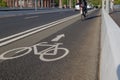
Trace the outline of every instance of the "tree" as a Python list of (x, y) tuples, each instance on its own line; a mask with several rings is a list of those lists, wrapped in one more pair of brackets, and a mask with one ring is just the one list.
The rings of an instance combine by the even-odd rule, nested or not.
[(0, 7), (7, 7), (7, 3), (5, 1), (1, 0), (0, 1)]
[(120, 4), (120, 0), (114, 0), (114, 4)]
[(73, 3), (73, 7), (75, 7), (77, 1), (75, 0), (73, 0), (72, 5)]
[(88, 2), (95, 6), (101, 5), (102, 4), (102, 0), (88, 0)]
[(55, 0), (55, 6), (59, 6), (59, 0)]

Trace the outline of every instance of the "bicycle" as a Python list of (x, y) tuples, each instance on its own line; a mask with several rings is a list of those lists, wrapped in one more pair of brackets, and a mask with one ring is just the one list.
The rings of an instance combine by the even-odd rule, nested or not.
[(80, 8), (81, 20), (84, 20), (86, 16), (86, 12), (87, 14), (85, 7), (83, 7), (81, 6)]
[[(30, 47), (23, 47), (17, 48), (10, 50), (7, 51), (1, 54), (0, 57), (1, 60), (6, 60), (18, 58), (24, 56), (28, 54), (33, 50), (33, 51), (35, 55), (39, 55), (39, 59), (43, 61), (49, 62), (50, 61), (54, 61), (64, 58), (69, 52), (69, 50), (68, 49), (59, 47), (59, 46), (63, 44), (61, 43), (48, 44), (48, 42), (42, 42), (37, 44), (36, 44)], [(56, 56), (58, 54), (58, 50), (64, 51), (64, 54), (59, 56), (59, 57), (54, 58), (50, 59), (51, 58), (45, 58), (45, 56)], [(42, 46), (46, 46), (49, 47), (39, 52), (37, 47), (44, 47)], [(11, 55), (11, 54), (13, 55), (8, 57), (8, 55)], [(53, 52), (54, 53), (51, 52), (52, 50)], [(17, 54), (19, 55), (16, 55)]]

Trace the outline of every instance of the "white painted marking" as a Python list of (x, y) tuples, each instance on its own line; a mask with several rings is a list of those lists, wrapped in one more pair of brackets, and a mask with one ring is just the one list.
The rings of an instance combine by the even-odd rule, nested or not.
[[(57, 50), (61, 50), (65, 51), (63, 55), (56, 58), (49, 59), (51, 58), (48, 59), (43, 56), (47, 55), (51, 55), (46, 53), (40, 55), (39, 59), (40, 57), (40, 60), (48, 62), (53, 61), (54, 61), (64, 58), (67, 54), (68, 56), (69, 50), (65, 48), (57, 48)], [(61, 53), (56, 53), (59, 54)]]
[(61, 34), (59, 35), (50, 41), (57, 41), (55, 42), (59, 41), (62, 37), (65, 37), (65, 35), (63, 34)]
[(0, 42), (0, 46), (3, 46), (8, 44), (12, 42), (20, 39), (31, 35), (46, 29), (54, 26), (69, 20), (74, 18), (80, 16), (80, 14), (76, 14), (78, 15), (73, 15), (73, 16), (62, 19), (58, 20), (48, 24), (34, 28), (20, 33), (14, 35), (1, 39), (0, 40), (1, 44)]
[(36, 18), (39, 16), (32, 16), (28, 17), (23, 18), (25, 19), (29, 19)]
[[(29, 54), (32, 50), (33, 49), (35, 55), (38, 55), (40, 60), (48, 62), (50, 61), (54, 61), (64, 58), (69, 52), (69, 50), (68, 49), (59, 47), (59, 45), (64, 44), (62, 43), (49, 44), (46, 42), (42, 42), (40, 43), (39, 43), (29, 47), (23, 47), (17, 48), (10, 50), (7, 51), (1, 54), (0, 55), (0, 60), (6, 60), (18, 58), (27, 55), (25, 54)], [(38, 45), (40, 47), (46, 46), (50, 46), (49, 47), (41, 51), (38, 51), (38, 47), (37, 49)], [(46, 58), (45, 56), (54, 56), (58, 54), (59, 54), (63, 54), (59, 56), (52, 58), (54, 57), (50, 58)], [(9, 54), (10, 52), (11, 56), (4, 56), (8, 54)], [(57, 52), (62, 51), (62, 53), (61, 52), (59, 53)], [(17, 54), (19, 55), (13, 56), (16, 54)], [(19, 54), (20, 53), (22, 52), (22, 54)], [(52, 51), (54, 52), (51, 52)]]
[(45, 27), (51, 25), (55, 23), (57, 23), (57, 21), (53, 22), (52, 22), (41, 26), (30, 29), (23, 32), (18, 33), (4, 38), (0, 39), (0, 42), (13, 38), (18, 36), (26, 34), (35, 30), (37, 30), (43, 27)]
[[(30, 47), (19, 47), (21, 48), (17, 48), (10, 50), (9, 50), (1, 54), (0, 55), (0, 59), (5, 60), (18, 58), (23, 56), (31, 52), (32, 50), (32, 48)], [(9, 57), (5, 57), (5, 55), (10, 53), (13, 52), (15, 53), (11, 55), (13, 55), (13, 57), (7, 56)], [(27, 50), (25, 53), (15, 56), (14, 55), (19, 53), (20, 52), (24, 51)]]

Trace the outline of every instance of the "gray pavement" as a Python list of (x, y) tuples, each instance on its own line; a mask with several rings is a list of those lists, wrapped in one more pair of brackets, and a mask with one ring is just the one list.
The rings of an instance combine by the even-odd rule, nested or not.
[(55, 21), (68, 17), (73, 16), (71, 15), (79, 14), (79, 12), (75, 11), (64, 11), (60, 12), (57, 12), (45, 14), (37, 14), (25, 15), (10, 17), (8, 17), (0, 19), (0, 39), (3, 38), (7, 37), (8, 36), (16, 34), (24, 31), (29, 30), (33, 28), (42, 26)]
[(110, 13), (111, 16), (116, 23), (120, 26), (120, 7), (116, 9), (114, 9), (114, 11)]
[[(93, 12), (87, 16), (86, 20), (82, 21), (81, 22), (80, 17), (77, 17), (76, 21), (73, 19), (69, 21), (55, 26), (45, 30), (33, 35), (22, 39), (2, 47), (1, 46), (0, 54), (2, 54), (2, 50), (4, 52), (18, 47), (31, 46), (38, 44), (42, 42), (48, 42), (49, 44), (62, 43), (57, 50), (62, 50), (57, 52), (57, 55), (56, 56), (44, 55), (44, 58), (48, 59), (57, 57), (63, 54), (64, 49), (68, 49), (69, 51), (69, 53), (64, 57), (58, 60), (54, 60), (50, 62), (46, 62), (46, 61), (40, 59), (40, 56), (43, 56), (41, 55), (35, 55), (33, 50), (28, 54), (21, 57), (15, 59), (5, 60), (0, 61), (0, 80), (98, 80), (99, 72), (99, 68), (100, 48), (100, 17), (101, 19), (99, 10)], [(54, 39), (57, 35), (61, 35), (59, 34), (63, 34), (66, 36), (56, 42), (50, 40)], [(44, 50), (44, 48), (38, 45), (37, 47), (38, 51)], [(17, 54), (13, 56), (10, 57), (14, 57), (22, 54)], [(10, 54), (5, 55), (8, 56), (10, 56)], [(71, 22), (75, 21), (74, 22), (74, 23)], [(18, 51), (17, 51), (18, 53), (20, 52)]]

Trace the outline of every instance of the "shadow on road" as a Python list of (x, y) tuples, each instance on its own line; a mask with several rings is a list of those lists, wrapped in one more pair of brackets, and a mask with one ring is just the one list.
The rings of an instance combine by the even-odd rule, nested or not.
[(120, 10), (113, 10), (115, 11), (110, 11), (109, 15), (110, 14), (120, 13)]
[(96, 16), (91, 16), (86, 18), (85, 20), (88, 20), (93, 19), (99, 17), (101, 17), (101, 15), (94, 15)]

